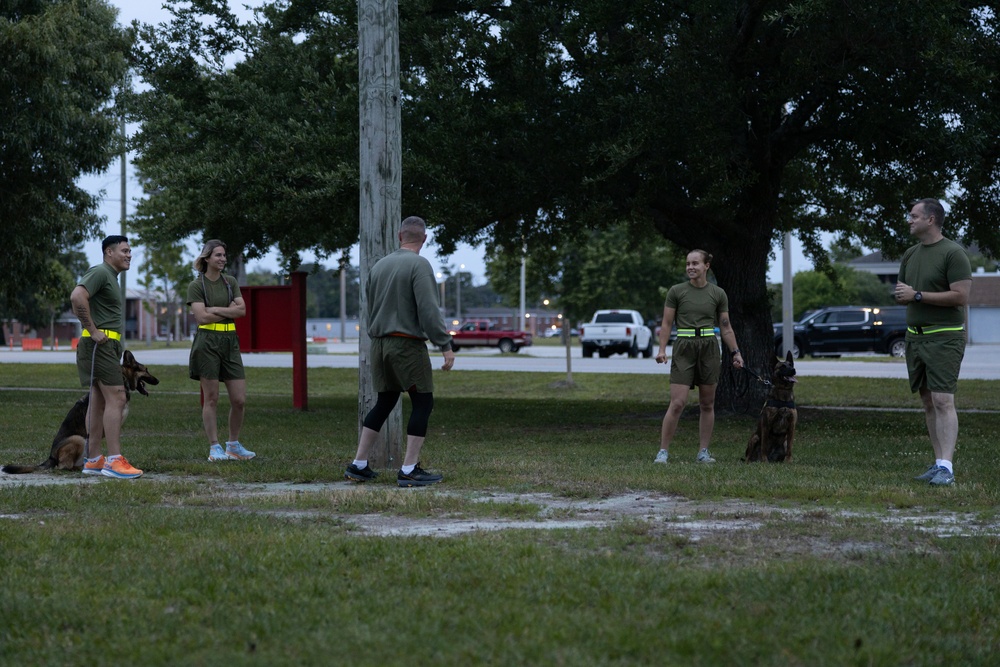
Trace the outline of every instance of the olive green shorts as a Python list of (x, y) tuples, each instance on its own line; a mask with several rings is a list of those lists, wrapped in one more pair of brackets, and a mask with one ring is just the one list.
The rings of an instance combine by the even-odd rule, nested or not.
[[(77, 355), (76, 362), (81, 386), (91, 388), (91, 379), (107, 386), (124, 386), (120, 360), (123, 354), (124, 346), (120, 340), (109, 339), (105, 344), (97, 345), (90, 336), (79, 338), (77, 349)], [(96, 347), (96, 356), (93, 354)]]
[(387, 336), (371, 339), (371, 367), (373, 386), (376, 392), (407, 391), (413, 390), (419, 393), (433, 393), (433, 374), (427, 345), (423, 340), (397, 336)]
[(942, 338), (933, 334), (929, 334), (916, 339), (908, 335), (906, 342), (906, 361), (911, 390), (914, 394), (924, 387), (932, 392), (939, 393), (955, 394), (957, 390), (957, 383), (966, 345), (965, 338), (952, 337)]
[(721, 372), (721, 353), (718, 340), (713, 335), (703, 337), (678, 337), (673, 344), (673, 354), (671, 358), (670, 384), (681, 384), (690, 386), (718, 384)]
[(246, 379), (240, 351), (238, 335), (234, 332), (221, 332), (199, 329), (196, 334), (189, 357), (189, 377), (194, 380), (213, 380), (224, 381)]

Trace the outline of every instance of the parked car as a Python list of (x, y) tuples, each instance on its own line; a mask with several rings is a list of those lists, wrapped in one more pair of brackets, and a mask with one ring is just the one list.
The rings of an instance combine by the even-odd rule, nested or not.
[(450, 331), (453, 340), (452, 349), (457, 351), (465, 347), (496, 347), (502, 352), (517, 352), (522, 347), (532, 345), (532, 335), (528, 332), (500, 328), (488, 320), (467, 320), (460, 325), (458, 329)]
[[(905, 357), (906, 306), (867, 307), (863, 306), (837, 306), (821, 308), (794, 324), (792, 352), (795, 358), (802, 358), (806, 353), (815, 356), (837, 356), (845, 352), (875, 352), (889, 354), (895, 357)], [(780, 323), (774, 325), (775, 352), (780, 356), (783, 352), (783, 329)]]
[[(542, 334), (543, 337), (548, 338), (561, 337), (562, 333), (562, 327), (551, 327), (544, 330)], [(579, 335), (579, 331), (575, 328), (571, 328), (570, 333), (570, 337), (575, 337)]]

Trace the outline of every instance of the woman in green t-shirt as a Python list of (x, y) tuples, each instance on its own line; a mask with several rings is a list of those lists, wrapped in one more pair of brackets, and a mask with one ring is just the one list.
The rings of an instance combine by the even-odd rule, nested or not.
[(656, 363), (667, 363), (666, 346), (672, 326), (676, 320), (678, 336), (674, 344), (670, 375), (670, 402), (661, 426), (661, 447), (653, 462), (667, 464), (669, 448), (688, 398), (688, 390), (698, 386), (700, 411), (699, 428), (700, 447), (696, 459), (700, 463), (715, 463), (708, 449), (714, 427), (714, 407), (716, 390), (721, 370), (720, 348), (715, 333), (717, 326), (724, 342), (731, 351), (734, 367), (743, 368), (743, 360), (728, 316), (728, 297), (721, 288), (708, 282), (707, 275), (713, 257), (704, 250), (696, 249), (687, 254), (686, 271), (690, 281), (670, 287), (665, 302)]

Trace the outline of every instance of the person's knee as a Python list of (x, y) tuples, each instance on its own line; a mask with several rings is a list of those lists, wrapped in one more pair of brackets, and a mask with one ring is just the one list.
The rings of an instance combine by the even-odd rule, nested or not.
[(411, 392), (410, 395), (412, 406), (412, 410), (407, 430), (408, 435), (420, 437), (425, 437), (430, 415), (433, 410), (433, 395), (429, 393), (423, 393)]
[(929, 397), (929, 401), (934, 410), (939, 413), (952, 411), (954, 408), (954, 395), (945, 393), (932, 392)]
[(246, 398), (244, 394), (233, 394), (235, 395), (230, 395), (229, 399), (231, 408), (238, 411), (244, 411), (246, 403)]

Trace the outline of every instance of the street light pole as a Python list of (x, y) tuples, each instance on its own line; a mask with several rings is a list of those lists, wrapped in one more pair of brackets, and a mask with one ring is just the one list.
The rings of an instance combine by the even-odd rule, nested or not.
[(465, 264), (460, 264), (459, 269), (456, 273), (456, 316), (455, 318), (460, 324), (462, 319), (461, 314), (461, 273), (465, 268)]

